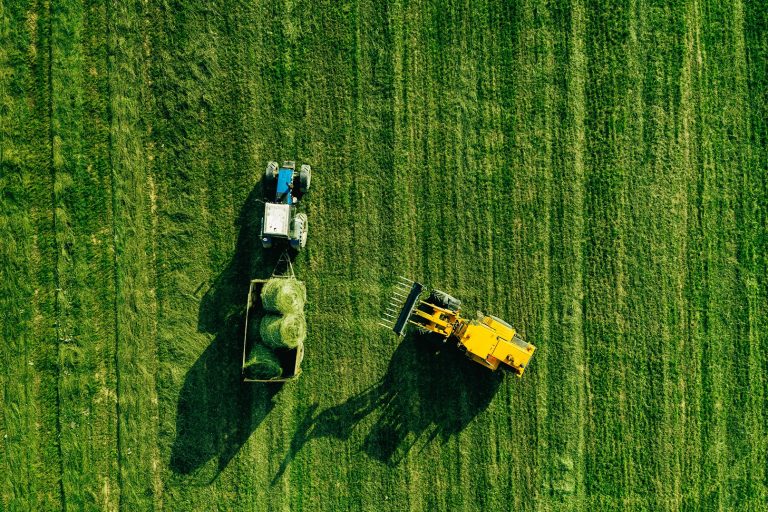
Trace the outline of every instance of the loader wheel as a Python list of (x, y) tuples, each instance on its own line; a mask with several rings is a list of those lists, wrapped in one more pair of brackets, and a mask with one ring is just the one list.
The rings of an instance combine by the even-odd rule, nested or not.
[(309, 164), (305, 164), (301, 166), (299, 177), (300, 179), (300, 189), (302, 193), (306, 193), (310, 187), (311, 179), (311, 168)]
[(461, 301), (452, 296), (451, 296), (446, 293), (439, 290), (433, 290), (430, 295), (428, 301), (437, 306), (453, 311), (457, 311), (461, 306)]

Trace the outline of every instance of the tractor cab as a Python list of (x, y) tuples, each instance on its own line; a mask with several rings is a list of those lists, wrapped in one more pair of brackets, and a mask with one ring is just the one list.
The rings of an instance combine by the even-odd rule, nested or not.
[(291, 248), (298, 249), (305, 247), (307, 236), (307, 215), (296, 211), (300, 199), (309, 189), (311, 178), (311, 167), (304, 163), (297, 174), (294, 161), (286, 161), (280, 166), (272, 160), (267, 166), (263, 183), (268, 200), (265, 202), (264, 214), (262, 220), (260, 237), (264, 248), (271, 248), (276, 239), (287, 240)]

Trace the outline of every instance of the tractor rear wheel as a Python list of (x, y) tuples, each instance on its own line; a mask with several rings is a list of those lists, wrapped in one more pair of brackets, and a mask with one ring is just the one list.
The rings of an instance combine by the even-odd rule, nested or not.
[(300, 169), (300, 175), (299, 173), (300, 183), (300, 189), (302, 193), (306, 193), (310, 187), (311, 179), (311, 167), (307, 164), (303, 164)]
[(444, 308), (453, 311), (457, 311), (461, 306), (461, 301), (450, 295), (442, 291), (438, 290), (432, 290), (428, 301), (436, 306)]

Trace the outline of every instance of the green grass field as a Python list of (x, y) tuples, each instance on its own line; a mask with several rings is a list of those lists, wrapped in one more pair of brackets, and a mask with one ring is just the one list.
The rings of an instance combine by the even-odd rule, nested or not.
[[(768, 503), (768, 12), (762, 0), (379, 1), (100, 0), (0, 0), (0, 510), (310, 510), (765, 511)], [(268, 159), (311, 163), (315, 176), (304, 206), (309, 216), (309, 244), (294, 262), (307, 287), (309, 332), (302, 378), (283, 387), (240, 384), (241, 316), (250, 278), (270, 275), (278, 253), (262, 251), (258, 240), (262, 176)], [(376, 324), (398, 273), (446, 290), (474, 309), (498, 315), (519, 328), (539, 349), (523, 379), (491, 373), (411, 336), (399, 341)]]

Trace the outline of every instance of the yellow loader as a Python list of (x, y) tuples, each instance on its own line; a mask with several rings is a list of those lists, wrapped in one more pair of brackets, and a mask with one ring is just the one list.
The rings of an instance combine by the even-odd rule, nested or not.
[(525, 341), (511, 325), (496, 317), (479, 313), (474, 320), (461, 317), (461, 301), (439, 290), (432, 290), (426, 300), (419, 300), (425, 287), (421, 284), (399, 276), (392, 296), (382, 319), (381, 325), (392, 330), (399, 336), (403, 336), (408, 325), (416, 325), (420, 333), (433, 333), (444, 342), (452, 342), (471, 360), (494, 371), (503, 366), (521, 377), (537, 347)]

